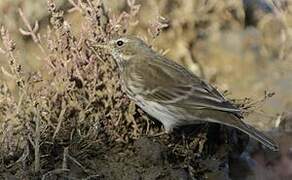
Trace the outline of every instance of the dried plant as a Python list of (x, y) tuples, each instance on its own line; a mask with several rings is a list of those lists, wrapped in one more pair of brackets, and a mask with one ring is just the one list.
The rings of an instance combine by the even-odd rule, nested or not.
[[(18, 85), (16, 95), (12, 94), (5, 84), (1, 85), (1, 110), (0, 115), (1, 119), (1, 153), (9, 154), (9, 156), (1, 155), (1, 167), (7, 169), (21, 163), (23, 172), (33, 167), (32, 173), (39, 175), (43, 174), (43, 178), (68, 171), (67, 158), (87, 173), (87, 169), (81, 164), (80, 159), (99, 154), (97, 150), (115, 146), (116, 142), (127, 143), (140, 136), (146, 121), (135, 109), (135, 105), (121, 93), (114, 64), (109, 55), (91, 46), (92, 42), (98, 43), (103, 42), (112, 36), (125, 32), (139, 10), (139, 6), (133, 1), (128, 1), (130, 9), (129, 13), (124, 12), (117, 18), (108, 14), (103, 5), (102, 1), (78, 1), (78, 3), (71, 1), (75, 8), (84, 13), (86, 20), (82, 26), (83, 31), (76, 35), (72, 33), (70, 25), (64, 18), (64, 12), (56, 9), (55, 1), (48, 0), (48, 8), (51, 15), (50, 22), (46, 36), (41, 36), (38, 32), (38, 22), (32, 28), (23, 12), (19, 10), (20, 16), (28, 30), (19, 29), (23, 35), (30, 36), (44, 54), (45, 66), (40, 71), (27, 73), (22, 72), (22, 66), (17, 63), (18, 58), (15, 57), (16, 45), (5, 28), (1, 26), (1, 37), (3, 41), (1, 52), (7, 55), (10, 62), (9, 70), (2, 68), (3, 73), (9, 76)], [(52, 163), (56, 157), (62, 159), (62, 166)], [(54, 152), (58, 153), (55, 158)], [(11, 160), (16, 158), (16, 161)]]

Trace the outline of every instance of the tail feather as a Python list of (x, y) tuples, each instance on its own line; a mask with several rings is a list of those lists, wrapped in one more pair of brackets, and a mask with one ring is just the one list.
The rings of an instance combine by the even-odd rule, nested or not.
[(258, 141), (264, 145), (265, 146), (274, 151), (278, 151), (279, 150), (279, 146), (278, 145), (274, 140), (270, 138), (266, 135), (255, 128), (249, 125), (242, 122), (242, 126), (240, 127), (235, 127), (238, 129), (241, 131), (242, 131), (247, 134), (252, 138)]
[(274, 151), (278, 151), (279, 150), (279, 146), (278, 145), (274, 140), (270, 138), (266, 135), (255, 128), (245, 123), (234, 115), (229, 114), (225, 114), (225, 116), (217, 116), (217, 118), (206, 118), (203, 120), (216, 123), (223, 124), (227, 126), (233, 127), (245, 133), (265, 146)]
[(197, 121), (194, 121), (199, 119), (199, 120), (221, 124), (235, 128), (247, 134), (247, 135), (263, 144), (265, 146), (274, 151), (278, 151), (279, 147), (277, 143), (266, 135), (253, 127), (247, 124), (239, 117), (235, 114), (230, 113), (222, 111), (213, 110), (209, 110), (203, 109), (201, 110), (190, 108), (189, 112), (191, 112), (193, 117), (195, 117), (196, 118), (191, 121), (193, 123)]

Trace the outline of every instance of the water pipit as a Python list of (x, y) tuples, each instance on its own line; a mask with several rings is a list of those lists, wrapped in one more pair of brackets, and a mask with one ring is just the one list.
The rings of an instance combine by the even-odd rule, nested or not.
[(190, 72), (182, 66), (170, 60), (151, 49), (147, 44), (137, 37), (127, 36), (111, 39), (106, 45), (100, 45), (109, 50), (116, 62), (119, 70), (122, 89), (135, 103), (147, 113), (161, 122), (167, 132), (171, 132), (176, 127), (184, 125), (198, 124), (203, 122), (218, 123), (235, 128), (247, 134), (267, 147), (274, 151), (278, 150), (278, 145), (271, 139), (261, 132), (249, 125), (243, 122), (243, 118), (241, 110), (228, 101), (223, 95), (212, 86)]

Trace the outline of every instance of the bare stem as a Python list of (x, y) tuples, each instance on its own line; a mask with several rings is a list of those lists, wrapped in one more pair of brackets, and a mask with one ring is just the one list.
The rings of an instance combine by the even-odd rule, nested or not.
[(34, 140), (35, 147), (34, 145), (35, 153), (35, 173), (38, 173), (40, 170), (40, 116), (39, 118), (38, 113), (36, 109), (35, 112), (37, 116), (34, 117), (34, 120), (36, 124), (35, 131), (35, 142)]
[(27, 29), (28, 30), (24, 30), (20, 28), (19, 27), (19, 31), (22, 32), (20, 33), (26, 36), (31, 36), (33, 40), (38, 46), (43, 53), (45, 53), (45, 51), (43, 47), (40, 42), (40, 36), (39, 36), (36, 34), (39, 29), (39, 25), (37, 21), (35, 23), (34, 27), (31, 26), (28, 20), (21, 9), (19, 7), (18, 12), (19, 10), (19, 14)]

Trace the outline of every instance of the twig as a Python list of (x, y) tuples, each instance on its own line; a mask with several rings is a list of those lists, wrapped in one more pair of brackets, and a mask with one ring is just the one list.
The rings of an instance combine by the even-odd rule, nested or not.
[(38, 173), (40, 170), (40, 117), (38, 112), (35, 107), (35, 114), (38, 116), (34, 116), (34, 120), (36, 124), (35, 131), (35, 139), (34, 143), (36, 145), (34, 146), (35, 150), (35, 173)]
[(81, 179), (84, 180), (97, 179), (101, 178), (102, 176), (97, 174), (95, 175), (91, 175), (87, 177), (85, 179)]
[(67, 108), (62, 108), (61, 112), (60, 113), (57, 122), (58, 120), (58, 124), (56, 129), (53, 135), (53, 138), (54, 140), (61, 127), (63, 121), (63, 117), (65, 113), (66, 109)]
[(69, 159), (71, 160), (81, 168), (84, 172), (88, 172), (88, 170), (80, 163), (74, 158), (68, 154)]
[(46, 173), (42, 176), (42, 180), (45, 180), (49, 177), (55, 174), (60, 174), (65, 172), (69, 172), (69, 169), (57, 169), (50, 171)]
[[(7, 166), (9, 168), (20, 162), (24, 162), (26, 160), (29, 155), (30, 151), (29, 150), (29, 146), (27, 142), (25, 146), (26, 148), (25, 147), (24, 151), (21, 156), (16, 162), (11, 164)], [(24, 164), (26, 163), (22, 163)]]
[(69, 13), (74, 11), (77, 10), (80, 12), (82, 12), (82, 7), (81, 9), (79, 5), (80, 1), (80, 0), (77, 1), (77, 3), (74, 2), (74, 0), (68, 0), (69, 2), (69, 3), (74, 7), (68, 10)]
[(31, 36), (33, 40), (38, 46), (43, 53), (45, 53), (45, 51), (43, 47), (40, 43), (40, 36), (36, 34), (39, 29), (39, 26), (38, 21), (35, 21), (35, 24), (33, 28), (32, 27), (26, 17), (21, 9), (19, 7), (18, 11), (20, 16), (28, 30), (25, 30), (21, 28), (19, 28), (20, 33), (26, 36)]
[(68, 169), (67, 160), (68, 155), (69, 153), (68, 154), (69, 149), (70, 148), (66, 147), (65, 146), (63, 154), (62, 169)]

